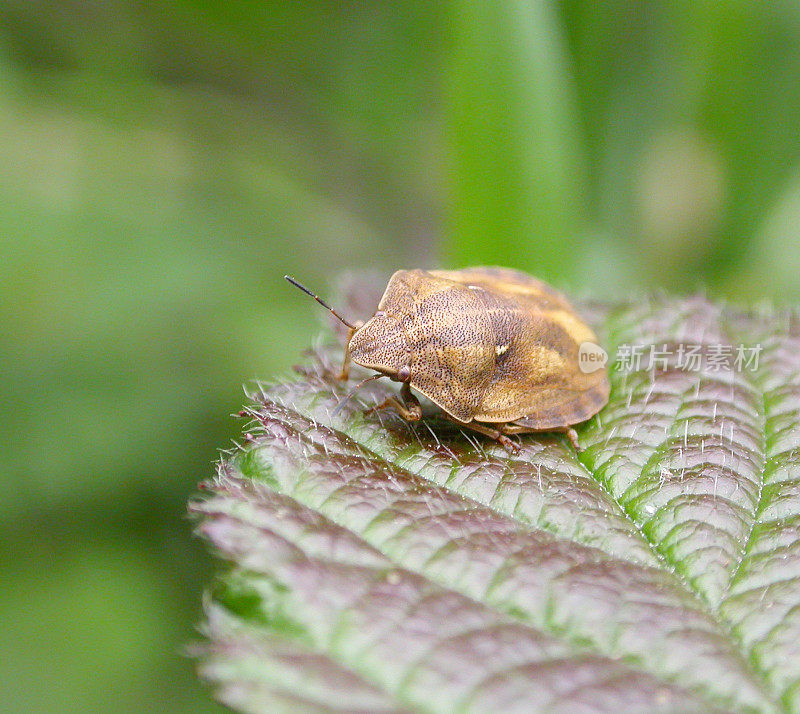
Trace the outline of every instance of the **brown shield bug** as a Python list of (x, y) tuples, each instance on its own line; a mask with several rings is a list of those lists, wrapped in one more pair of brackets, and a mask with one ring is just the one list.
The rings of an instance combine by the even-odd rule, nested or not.
[(400, 398), (390, 397), (370, 411), (392, 406), (406, 421), (420, 420), (423, 411), (411, 388), (424, 395), (455, 423), (491, 437), (516, 451), (508, 435), (544, 431), (564, 431), (576, 449), (580, 449), (573, 425), (592, 417), (607, 403), (610, 389), (605, 364), (606, 356), (591, 329), (580, 319), (564, 296), (546, 284), (519, 271), (495, 267), (478, 267), (452, 271), (401, 270), (392, 274), (375, 314), (363, 324), (351, 324), (305, 287), (286, 275), (286, 279), (321, 303), (350, 330), (340, 379), (348, 379), (350, 361), (379, 373), (369, 379), (384, 377), (402, 383)]

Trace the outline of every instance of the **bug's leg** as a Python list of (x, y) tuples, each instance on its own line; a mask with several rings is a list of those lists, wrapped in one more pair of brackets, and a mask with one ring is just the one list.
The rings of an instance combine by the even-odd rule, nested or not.
[(407, 421), (417, 421), (421, 419), (422, 415), (421, 407), (416, 397), (412, 394), (408, 383), (404, 383), (401, 388), (400, 393), (402, 402), (393, 396), (389, 396), (380, 404), (369, 409), (364, 413), (369, 413), (390, 407), (395, 409), (399, 414), (403, 418)]
[(361, 321), (357, 321), (354, 326), (348, 330), (344, 352), (343, 364), (340, 372), (337, 378), (341, 381), (347, 381), (349, 378), (350, 366), (351, 362), (349, 345), (354, 333), (365, 324)]
[(519, 446), (507, 436), (503, 431), (475, 422), (464, 423), (444, 413), (445, 418), (460, 426), (482, 434), (488, 436), (497, 441), (509, 451), (515, 454), (519, 452)]
[(349, 379), (350, 363), (350, 351), (349, 347), (350, 341), (355, 331), (355, 329), (350, 328), (346, 340), (346, 344), (344, 350), (344, 355), (342, 367), (338, 377), (339, 381), (346, 381)]
[(534, 429), (520, 425), (510, 423), (503, 425), (502, 429), (503, 433), (510, 434), (539, 433), (556, 432), (560, 432), (565, 434), (576, 451), (583, 451), (578, 439), (578, 435), (574, 428), (567, 426), (558, 428), (544, 429), (545, 430)]
[(578, 452), (583, 451), (583, 449), (579, 442), (577, 433), (574, 428), (570, 427), (564, 427), (563, 429), (559, 430), (564, 432), (570, 441), (574, 449)]

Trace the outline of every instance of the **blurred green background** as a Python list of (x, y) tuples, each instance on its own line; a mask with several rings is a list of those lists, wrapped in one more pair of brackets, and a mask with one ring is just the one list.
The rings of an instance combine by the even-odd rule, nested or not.
[(236, 435), (242, 383), (286, 371), (319, 330), (321, 311), (281, 279), (286, 271), (325, 292), (340, 270), (496, 263), (527, 269), (576, 294), (612, 296), (655, 287), (678, 292), (700, 289), (737, 300), (796, 299), (800, 289), (800, 2), (516, 2), (294, 3), (193, 0), (135, 1), (1, 0), (0, 10), (0, 383), (3, 412), (0, 518), (0, 681), (4, 711), (218, 711), (180, 650), (195, 637), (202, 587), (211, 578), (211, 561), (191, 535), (184, 503), (210, 471), (218, 449)]

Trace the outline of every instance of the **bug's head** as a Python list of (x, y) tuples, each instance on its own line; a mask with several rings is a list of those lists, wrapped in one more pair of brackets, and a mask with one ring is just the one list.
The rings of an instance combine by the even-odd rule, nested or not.
[(407, 336), (396, 319), (382, 311), (378, 312), (353, 334), (349, 344), (350, 356), (353, 362), (368, 369), (373, 369), (396, 381), (404, 382), (409, 380), (411, 372), (410, 367), (411, 352)]
[(405, 334), (397, 320), (381, 310), (375, 313), (372, 318), (363, 325), (359, 322), (354, 324), (346, 320), (314, 293), (287, 274), (285, 279), (311, 297), (328, 310), (341, 322), (353, 331), (348, 348), (352, 361), (366, 368), (373, 369), (395, 381), (408, 382), (411, 376), (410, 361), (411, 351)]

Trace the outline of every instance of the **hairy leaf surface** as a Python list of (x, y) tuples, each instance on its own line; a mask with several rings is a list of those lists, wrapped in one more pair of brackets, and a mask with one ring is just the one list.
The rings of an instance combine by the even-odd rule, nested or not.
[[(522, 436), (518, 454), (430, 414), (411, 426), (387, 411), (364, 413), (397, 387), (382, 381), (369, 383), (335, 413), (349, 387), (336, 381), (342, 347), (315, 349), (293, 380), (252, 389), (244, 444), (223, 459), (206, 497), (191, 504), (201, 532), (226, 564), (208, 594), (200, 670), (224, 702), (242, 711), (564, 711), (800, 711), (800, 323), (793, 313), (739, 311), (698, 298), (654, 298), (631, 304), (580, 306), (617, 362), (609, 366), (613, 389), (608, 407), (578, 430), (585, 450), (577, 454), (560, 434)], [(755, 363), (736, 362), (739, 346), (759, 349)], [(683, 350), (691, 345), (695, 358), (689, 365)]]

